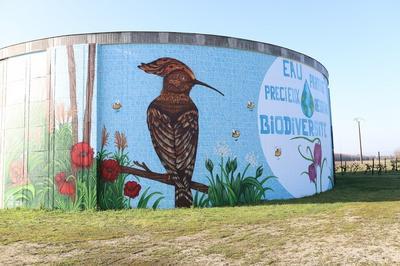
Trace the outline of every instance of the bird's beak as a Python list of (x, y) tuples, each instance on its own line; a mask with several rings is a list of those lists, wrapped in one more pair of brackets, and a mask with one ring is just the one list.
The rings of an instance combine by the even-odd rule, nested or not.
[(193, 82), (194, 85), (201, 85), (209, 88), (217, 92), (223, 96), (225, 95), (220, 91), (213, 87), (203, 82), (196, 79)]

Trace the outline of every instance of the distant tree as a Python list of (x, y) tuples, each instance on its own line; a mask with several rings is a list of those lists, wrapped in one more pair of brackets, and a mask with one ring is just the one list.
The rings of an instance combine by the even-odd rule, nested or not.
[(394, 152), (394, 156), (397, 158), (400, 158), (400, 148), (397, 148)]

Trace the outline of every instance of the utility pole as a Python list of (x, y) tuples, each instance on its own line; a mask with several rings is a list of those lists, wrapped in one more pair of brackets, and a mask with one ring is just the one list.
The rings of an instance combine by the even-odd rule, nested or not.
[(359, 140), (360, 157), (360, 163), (362, 164), (363, 162), (362, 147), (361, 133), (361, 129), (360, 124), (363, 119), (358, 117), (359, 118), (354, 118), (354, 121), (356, 121), (358, 126)]

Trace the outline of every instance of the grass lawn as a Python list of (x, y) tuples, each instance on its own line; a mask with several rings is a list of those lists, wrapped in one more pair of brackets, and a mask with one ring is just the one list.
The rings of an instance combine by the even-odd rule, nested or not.
[(21, 264), (47, 263), (54, 264), (111, 264), (152, 264), (156, 263), (171, 264), (247, 264), (251, 263), (270, 264), (400, 264), (400, 175), (365, 176), (360, 174), (349, 176), (338, 175), (335, 189), (317, 196), (287, 201), (275, 201), (259, 206), (228, 208), (153, 210), (137, 210), (65, 213), (56, 211), (30, 210), (0, 210), (0, 263)]

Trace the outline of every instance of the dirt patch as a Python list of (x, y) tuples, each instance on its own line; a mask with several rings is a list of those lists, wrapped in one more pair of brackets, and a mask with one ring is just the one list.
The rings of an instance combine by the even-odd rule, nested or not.
[(63, 261), (78, 257), (83, 254), (83, 251), (74, 248), (57, 245), (41, 244), (28, 243), (24, 242), (20, 242), (7, 245), (0, 245), (0, 260), (1, 264), (18, 265), (26, 265), (50, 263), (54, 263)]
[(237, 226), (229, 225), (221, 227), (218, 231), (206, 230), (189, 235), (182, 236), (162, 235), (154, 235), (148, 232), (141, 232), (136, 235), (102, 240), (91, 240), (58, 244), (38, 244), (26, 242), (19, 242), (8, 245), (0, 245), (0, 264), (20, 265), (25, 264), (56, 264), (60, 263), (81, 264), (99, 264), (103, 265), (116, 264), (120, 265), (135, 264), (244, 265), (252, 264), (299, 265), (341, 264), (400, 264), (400, 229), (396, 220), (391, 224), (383, 223), (379, 220), (374, 222), (361, 217), (349, 214), (332, 220), (328, 217), (310, 217), (284, 220), (279, 223), (269, 223)]

